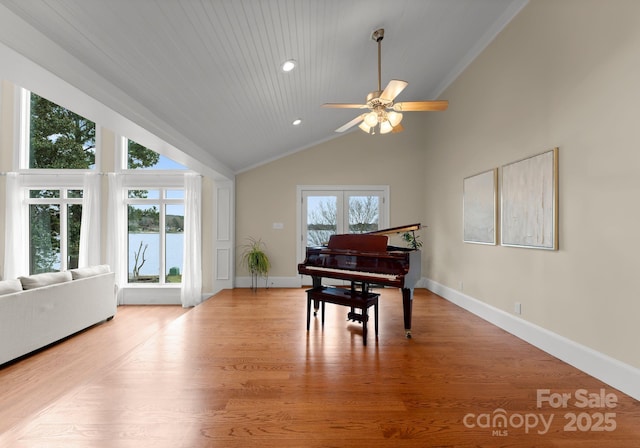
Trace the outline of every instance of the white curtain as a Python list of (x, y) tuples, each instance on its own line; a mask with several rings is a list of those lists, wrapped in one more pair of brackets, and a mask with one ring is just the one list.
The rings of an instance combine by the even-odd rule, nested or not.
[(122, 176), (109, 172), (108, 177), (109, 184), (107, 241), (106, 263), (110, 266), (112, 272), (115, 272), (115, 281), (118, 292), (118, 303), (122, 303), (122, 287), (126, 282), (126, 276), (128, 268), (126, 255), (127, 251), (127, 240), (126, 225), (124, 213), (125, 195)]
[(84, 175), (82, 210), (79, 251), (79, 260), (78, 267), (86, 267), (100, 264), (100, 244), (101, 240), (100, 225), (100, 205), (101, 175), (96, 173), (89, 173)]
[(5, 243), (4, 266), (4, 279), (12, 279), (29, 274), (27, 242), (28, 234), (27, 236), (24, 202), (24, 196), (21, 183), (20, 175), (17, 173), (7, 173), (6, 178), (6, 199), (5, 222)]
[(202, 302), (202, 278), (201, 255), (201, 176), (196, 174), (185, 174), (184, 241), (183, 268), (181, 294), (181, 302), (183, 307), (190, 307), (195, 306)]

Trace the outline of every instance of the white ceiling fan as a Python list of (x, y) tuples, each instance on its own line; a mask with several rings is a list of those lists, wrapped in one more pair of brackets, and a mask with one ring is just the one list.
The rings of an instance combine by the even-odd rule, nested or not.
[(378, 90), (369, 93), (365, 104), (341, 103), (326, 103), (321, 107), (334, 108), (370, 109), (370, 111), (360, 115), (336, 130), (336, 132), (343, 132), (358, 124), (363, 131), (372, 134), (378, 133), (383, 134), (400, 132), (404, 129), (401, 122), (403, 116), (402, 112), (417, 111), (445, 111), (448, 107), (448, 101), (444, 100), (430, 101), (394, 102), (395, 98), (401, 93), (408, 84), (405, 80), (391, 80), (383, 91), (381, 87), (381, 42), (384, 36), (384, 29), (379, 29), (372, 32), (371, 39), (378, 43)]

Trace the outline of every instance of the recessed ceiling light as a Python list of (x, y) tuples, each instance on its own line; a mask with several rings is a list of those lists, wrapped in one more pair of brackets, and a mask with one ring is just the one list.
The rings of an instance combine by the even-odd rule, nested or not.
[(281, 67), (284, 72), (289, 72), (293, 70), (295, 68), (296, 64), (295, 60), (293, 60), (291, 59), (284, 62)]
[(302, 122), (302, 120), (298, 118), (299, 119), (295, 119), (292, 123), (292, 125), (297, 126), (301, 124)]

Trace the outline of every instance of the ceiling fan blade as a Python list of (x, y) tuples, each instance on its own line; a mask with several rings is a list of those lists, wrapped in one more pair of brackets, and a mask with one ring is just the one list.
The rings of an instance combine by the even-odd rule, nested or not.
[(448, 100), (437, 100), (435, 101), (428, 101), (406, 102), (395, 103), (393, 106), (393, 109), (399, 112), (412, 111), (445, 111), (448, 107)]
[(351, 103), (326, 103), (321, 106), (327, 108), (341, 108), (360, 109), (367, 108), (367, 105)]
[(380, 94), (380, 99), (386, 100), (388, 101), (392, 101), (405, 89), (408, 84), (408, 82), (400, 80), (391, 80), (385, 88), (381, 95)]
[(361, 122), (366, 114), (363, 114), (358, 116), (349, 122), (335, 130), (335, 132), (343, 132), (347, 130)]

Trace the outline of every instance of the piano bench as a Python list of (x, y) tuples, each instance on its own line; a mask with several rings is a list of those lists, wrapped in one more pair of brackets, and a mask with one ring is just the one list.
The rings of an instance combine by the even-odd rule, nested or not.
[[(379, 294), (357, 291), (342, 288), (326, 287), (319, 287), (307, 290), (307, 332), (310, 328), (310, 324), (311, 302), (321, 303), (322, 325), (324, 328), (325, 308), (326, 302), (349, 307), (353, 309), (348, 315), (349, 320), (357, 320), (363, 324), (363, 345), (367, 346), (367, 337), (368, 329), (367, 325), (368, 319), (368, 307), (374, 306), (374, 327), (376, 338), (378, 334), (378, 302)], [(361, 314), (354, 313), (354, 309), (361, 309)]]

